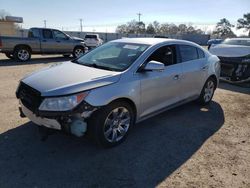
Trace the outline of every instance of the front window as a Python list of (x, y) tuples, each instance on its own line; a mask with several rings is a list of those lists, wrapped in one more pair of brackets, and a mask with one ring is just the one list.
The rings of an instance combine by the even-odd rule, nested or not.
[(97, 68), (102, 69), (114, 71), (123, 71), (127, 69), (149, 46), (150, 45), (141, 44), (127, 43), (112, 42), (105, 44), (93, 50), (74, 61), (72, 62), (78, 63), (83, 65)]
[(239, 45), (246, 46), (250, 46), (250, 40), (246, 40), (234, 39), (227, 39), (223, 41), (222, 44), (231, 45)]
[(65, 34), (57, 30), (53, 30), (53, 33), (56, 39), (67, 40), (68, 38)]

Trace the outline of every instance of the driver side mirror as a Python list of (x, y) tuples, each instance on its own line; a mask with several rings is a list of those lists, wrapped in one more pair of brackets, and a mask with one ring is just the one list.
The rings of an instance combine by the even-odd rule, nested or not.
[(152, 61), (148, 62), (146, 66), (141, 70), (143, 71), (163, 71), (165, 69), (165, 65), (163, 63), (156, 61)]

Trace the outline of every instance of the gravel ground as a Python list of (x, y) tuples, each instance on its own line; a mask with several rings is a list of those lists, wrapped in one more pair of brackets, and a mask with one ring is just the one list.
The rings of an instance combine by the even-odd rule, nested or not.
[(34, 56), (31, 62), (23, 64), (8, 60), (0, 54), (0, 112), (1, 116), (0, 137), (0, 187), (6, 188), (11, 187), (141, 187), (219, 187), (231, 188), (241, 187), (250, 188), (250, 88), (242, 88), (222, 83), (216, 91), (213, 102), (208, 106), (202, 108), (193, 102), (161, 114), (136, 125), (125, 142), (116, 148), (106, 149), (99, 148), (84, 138), (81, 139), (59, 133), (51, 135), (46, 141), (41, 141), (41, 137), (35, 125), (27, 120), (19, 117), (18, 109), (18, 102), (15, 97), (15, 90), (19, 80), (26, 74), (50, 64), (67, 60), (58, 56)]

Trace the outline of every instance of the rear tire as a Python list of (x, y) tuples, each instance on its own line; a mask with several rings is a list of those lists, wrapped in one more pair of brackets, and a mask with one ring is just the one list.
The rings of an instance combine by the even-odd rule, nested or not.
[(202, 105), (206, 105), (210, 103), (213, 97), (216, 87), (216, 80), (210, 77), (209, 79), (208, 77), (208, 79), (203, 87), (203, 88), (199, 97), (198, 102)]
[(6, 57), (10, 58), (8, 59), (13, 59), (13, 57), (14, 59), (13, 54), (9, 53), (5, 53)]
[(15, 48), (14, 53), (13, 55), (16, 60), (19, 61), (24, 62), (30, 60), (31, 56), (31, 52), (30, 49), (24, 46), (19, 47)]
[(128, 135), (130, 129), (133, 125), (135, 120), (135, 116), (134, 112), (132, 108), (128, 103), (122, 101), (118, 101), (116, 102), (110, 103), (110, 104), (98, 110), (93, 113), (88, 121), (88, 130), (87, 134), (94, 139), (94, 140), (97, 144), (102, 146), (105, 147), (113, 147), (121, 143), (125, 140)]

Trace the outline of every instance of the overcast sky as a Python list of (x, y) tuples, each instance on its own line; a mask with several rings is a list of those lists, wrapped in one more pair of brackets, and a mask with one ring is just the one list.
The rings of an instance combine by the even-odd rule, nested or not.
[(27, 28), (35, 26), (40, 27), (44, 25), (43, 20), (47, 20), (47, 27), (52, 27), (67, 30), (80, 30), (80, 23), (79, 19), (83, 18), (83, 30), (91, 30), (112, 32), (115, 28), (118, 25), (134, 19), (138, 20), (137, 12), (142, 12), (141, 20), (147, 24), (152, 21), (156, 20), (162, 23), (166, 22), (179, 24), (180, 23), (190, 23), (201, 26), (207, 25), (209, 29), (221, 19), (225, 17), (234, 24), (235, 24), (238, 18), (242, 17), (244, 13), (250, 12), (250, 0), (169, 0), (156, 0), (152, 1), (140, 0), (91, 0), (86, 1), (82, 0), (19, 0), (0, 0), (0, 9), (3, 9), (14, 16), (21, 16), (24, 20), (23, 27)]

